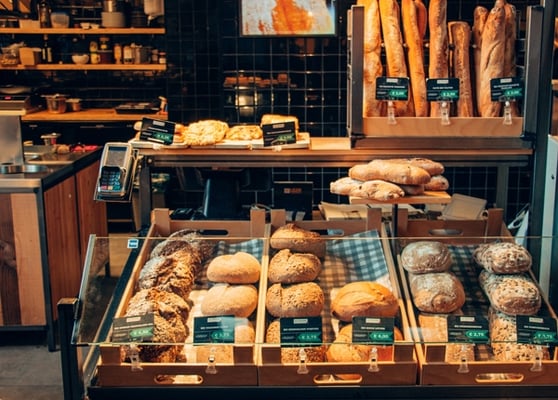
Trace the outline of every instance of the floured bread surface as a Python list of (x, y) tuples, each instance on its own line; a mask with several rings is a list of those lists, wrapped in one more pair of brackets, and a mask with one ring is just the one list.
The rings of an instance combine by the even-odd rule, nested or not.
[(423, 240), (409, 243), (405, 246), (401, 252), (401, 259), (402, 267), (409, 272), (414, 273), (445, 272), (449, 270), (453, 262), (452, 256), (446, 244), (436, 241)]
[(408, 273), (409, 284), (413, 302), (417, 309), (423, 312), (440, 313), (451, 313), (461, 308), (465, 302), (465, 293), (463, 285), (453, 273), (449, 272), (433, 272), (435, 273), (414, 274)]

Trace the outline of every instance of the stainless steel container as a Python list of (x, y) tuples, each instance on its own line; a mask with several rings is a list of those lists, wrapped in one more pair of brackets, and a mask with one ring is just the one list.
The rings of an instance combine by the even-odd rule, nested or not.
[(48, 112), (55, 113), (65, 113), (66, 111), (67, 106), (66, 101), (66, 96), (58, 94), (54, 94), (56, 95), (45, 95), (47, 107)]

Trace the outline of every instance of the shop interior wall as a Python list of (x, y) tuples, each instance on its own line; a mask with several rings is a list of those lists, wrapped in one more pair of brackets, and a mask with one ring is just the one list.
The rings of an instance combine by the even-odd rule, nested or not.
[[(166, 1), (167, 44), (169, 65), (167, 88), (170, 118), (185, 123), (208, 118), (225, 119), (229, 124), (246, 123), (258, 123), (262, 114), (270, 112), (295, 115), (300, 119), (301, 130), (309, 132), (313, 137), (346, 136), (347, 93), (346, 89), (347, 69), (347, 49), (346, 12), (356, 1), (338, 0), (338, 32), (335, 37), (319, 38), (242, 38), (239, 33), (239, 0), (207, 1), (183, 0), (179, 2)], [(459, 193), (487, 199), (489, 205), (494, 205), (497, 167), (449, 167), (446, 172), (451, 184), (450, 193)], [(321, 201), (346, 202), (346, 198), (329, 193), (329, 182), (347, 174), (345, 168), (291, 168), (287, 167), (272, 170), (272, 181), (292, 180), (313, 182), (314, 205)], [(529, 166), (510, 169), (508, 205), (506, 218), (510, 219), (529, 201), (531, 170)], [(171, 184), (167, 200), (171, 207), (181, 206), (194, 207), (199, 205), (203, 196), (202, 188), (194, 178), (188, 185)], [(494, 1), (448, 0), (448, 20), (465, 20), (472, 24), (473, 8), (479, 4), (491, 9)], [(286, 74), (292, 84), (242, 88), (225, 85), (225, 78), (245, 77), (253, 81), (277, 79), (279, 74)], [(260, 203), (272, 204), (271, 192), (246, 190), (242, 195), (244, 204)], [(523, 18), (527, 5), (539, 5), (539, 1), (512, 1)], [(194, 176), (188, 170), (185, 176)]]

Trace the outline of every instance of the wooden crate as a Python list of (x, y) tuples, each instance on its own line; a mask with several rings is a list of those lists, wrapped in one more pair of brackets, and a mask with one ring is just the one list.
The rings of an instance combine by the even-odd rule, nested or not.
[[(140, 362), (138, 369), (130, 363), (121, 361), (120, 344), (103, 342), (100, 346), (101, 357), (97, 367), (99, 386), (109, 387), (124, 386), (158, 386), (254, 386), (258, 384), (255, 344), (237, 344), (233, 345), (234, 363), (187, 362), (165, 363)], [(141, 250), (133, 268), (133, 272), (127, 285), (123, 296), (115, 315), (120, 316), (124, 315), (126, 305), (133, 294), (135, 283), (142, 267), (145, 263), (154, 244), (172, 233), (181, 229), (194, 229), (199, 231), (205, 239), (238, 243), (254, 239), (262, 240), (263, 254), (261, 262), (263, 270), (267, 260), (267, 231), (269, 226), (265, 220), (265, 210), (253, 210), (249, 221), (216, 221), (202, 220), (188, 221), (170, 220), (169, 209), (155, 209), (152, 213), (152, 224), (143, 242)], [(255, 328), (258, 324), (257, 312), (254, 312), (253, 321)], [(257, 290), (261, 290), (261, 280)]]
[[(331, 362), (305, 362), (306, 371), (300, 369), (299, 363), (281, 363), (281, 348), (280, 344), (265, 343), (265, 332), (267, 325), (273, 318), (266, 312), (265, 307), (260, 306), (258, 320), (260, 324), (257, 330), (257, 342), (261, 343), (258, 353), (259, 386), (321, 386), (376, 385), (396, 385), (415, 384), (417, 380), (417, 360), (404, 304), (400, 299), (400, 312), (398, 319), (405, 340), (396, 342), (393, 347), (394, 351), (393, 361), (379, 361), (374, 365), (378, 369), (372, 372), (370, 362), (335, 363)], [(327, 240), (337, 238), (371, 230), (379, 231), (383, 252), (386, 257), (388, 272), (394, 294), (401, 299), (399, 286), (389, 248), (381, 222), (381, 209), (370, 209), (367, 219), (331, 221), (320, 220), (304, 221), (295, 221), (298, 226), (305, 229), (320, 232), (323, 236), (326, 230), (329, 234)], [(285, 224), (285, 213), (279, 210), (272, 210), (270, 234), (277, 228)], [(322, 313), (324, 326), (330, 323), (331, 317)], [(261, 290), (260, 304), (265, 304), (265, 291)]]
[[(419, 361), (419, 385), (470, 385), (475, 386), (498, 385), (521, 385), (558, 384), (558, 360), (555, 348), (550, 350), (550, 360), (543, 360), (541, 371), (533, 370), (534, 362), (498, 361), (489, 356), (478, 358), (478, 354), (484, 354), (481, 347), (489, 345), (477, 345), (477, 358), (463, 362), (449, 362), (445, 361), (446, 345), (439, 343), (425, 343), (422, 336), (419, 320), (420, 311), (414, 307), (406, 274), (400, 263), (400, 251), (406, 243), (418, 240), (433, 240), (442, 241), (451, 246), (473, 246), (490, 241), (514, 240), (502, 219), (502, 209), (489, 209), (486, 219), (471, 221), (412, 220), (405, 217), (406, 210), (400, 210), (399, 227), (397, 243), (394, 247), (403, 294)], [(556, 318), (554, 311), (545, 298), (540, 314)], [(476, 302), (474, 307), (479, 307), (478, 311), (482, 316), (490, 305), (486, 298), (484, 303)], [(480, 287), (468, 287), (464, 285), (467, 293), (482, 293)], [(470, 272), (477, 275), (482, 270), (478, 267)], [(531, 274), (535, 283), (535, 277)]]

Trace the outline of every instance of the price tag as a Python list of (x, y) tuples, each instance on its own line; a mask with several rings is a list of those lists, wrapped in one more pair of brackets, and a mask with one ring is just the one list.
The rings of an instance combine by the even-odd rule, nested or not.
[(280, 318), (280, 325), (281, 347), (303, 347), (318, 346), (322, 345), (322, 320), (320, 316), (316, 317), (292, 318)]
[(495, 102), (501, 102), (514, 100), (518, 100), (523, 98), (523, 87), (521, 79), (518, 77), (511, 77), (507, 78), (501, 78), (491, 79), (490, 83), (491, 93), (491, 100)]
[(168, 121), (155, 119), (144, 117), (142, 120), (140, 131), (140, 140), (144, 140), (161, 144), (168, 145), (172, 144), (174, 136), (175, 131), (176, 123)]
[(558, 343), (557, 323), (555, 319), (550, 317), (527, 316), (519, 315), (516, 318), (517, 342), (520, 343), (526, 343), (538, 345)]
[(382, 317), (353, 317), (352, 341), (355, 343), (390, 344), (394, 343), (394, 318)]
[(142, 314), (144, 315), (123, 317), (113, 319), (113, 326), (112, 341), (117, 343), (136, 342), (149, 342), (153, 340), (154, 326), (154, 313)]
[(376, 100), (392, 101), (403, 100), (408, 100), (409, 94), (409, 79), (405, 77), (400, 78), (386, 77), (378, 77), (376, 80)]
[(270, 124), (263, 124), (262, 127), (264, 143), (264, 147), (276, 146), (289, 144), (296, 143), (296, 130), (294, 121), (289, 121), (285, 122)]
[(234, 334), (236, 319), (233, 315), (228, 316), (214, 316), (194, 317), (194, 333), (193, 340), (194, 344), (221, 343), (234, 343)]
[(454, 101), (459, 99), (459, 78), (440, 78), (438, 79), (427, 79), (426, 83), (427, 95), (427, 101)]
[(447, 317), (448, 335), (448, 342), (469, 343), (489, 343), (489, 336), (488, 321), (485, 317), (479, 316), (462, 316), (450, 315)]

